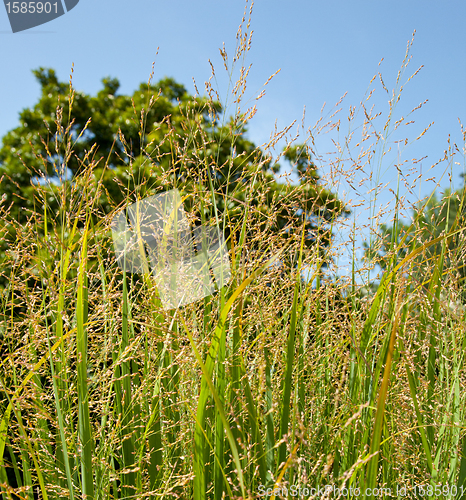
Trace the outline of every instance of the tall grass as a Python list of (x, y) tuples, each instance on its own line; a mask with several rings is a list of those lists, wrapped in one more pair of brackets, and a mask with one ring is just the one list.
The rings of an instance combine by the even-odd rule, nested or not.
[[(63, 184), (61, 211), (57, 218), (48, 212), (42, 188), (37, 185), (38, 209), (26, 226), (16, 225), (16, 241), (12, 243), (3, 269), (11, 270), (1, 301), (0, 428), (0, 484), (2, 498), (84, 499), (175, 498), (213, 499), (273, 497), (321, 498), (326, 485), (326, 498), (368, 498), (367, 488), (381, 488), (379, 495), (395, 498), (397, 486), (406, 488), (408, 498), (418, 497), (420, 484), (440, 498), (462, 497), (451, 489), (466, 487), (465, 397), (462, 388), (465, 376), (466, 318), (462, 306), (449, 307), (461, 292), (455, 269), (444, 264), (463, 258), (464, 224), (460, 210), (453, 230), (430, 241), (413, 239), (409, 246), (396, 226), (402, 214), (398, 203), (392, 220), (395, 225), (383, 275), (375, 285), (363, 281), (365, 269), (358, 269), (357, 250), (354, 246), (352, 272), (347, 282), (330, 281), (323, 271), (330, 253), (305, 248), (303, 228), (287, 240), (260, 222), (264, 200), (246, 199), (242, 218), (229, 243), (233, 279), (213, 296), (176, 310), (164, 311), (149, 272), (139, 276), (119, 271), (111, 246), (110, 225), (113, 214), (101, 214), (98, 203), (103, 185), (94, 178), (95, 163), (86, 156), (80, 176), (70, 185)], [(367, 110), (367, 100), (349, 113), (350, 126), (362, 114), (361, 138), (348, 154), (356, 133), (351, 131), (328, 170), (353, 182), (355, 173), (361, 169), (376, 177), (384, 162), (386, 149), (403, 120), (396, 120), (396, 108), (409, 58), (409, 47), (391, 99), (387, 123), (376, 131), (376, 115)], [(275, 209), (293, 211), (297, 200), (306, 198), (305, 186), (291, 186), (289, 198), (271, 201)], [(239, 107), (246, 85), (243, 61), (240, 79), (232, 89), (238, 127), (253, 108), (242, 114)], [(212, 205), (213, 183), (201, 179), (195, 189), (194, 207)], [(242, 20), (234, 62), (241, 63), (250, 46), (250, 25)], [(337, 114), (309, 129), (308, 143), (311, 150), (318, 135), (341, 124)], [(70, 140), (61, 123), (63, 159), (72, 154)], [(220, 227), (229, 226), (228, 209), (221, 218), (214, 206), (214, 222)], [(453, 251), (445, 243), (454, 234), (460, 243)], [(343, 218), (332, 221), (332, 231), (349, 222)], [(168, 171), (164, 189), (177, 188)], [(276, 131), (268, 147), (288, 133)], [(440, 244), (441, 252), (432, 256), (428, 249)], [(1, 223), (15, 224), (4, 211)], [(222, 138), (234, 149), (234, 136)], [(179, 148), (177, 161), (183, 161), (183, 149)], [(288, 256), (295, 265), (282, 266)], [(257, 161), (257, 183), (262, 166)], [(128, 203), (138, 194), (128, 192)], [(265, 195), (272, 186), (262, 185)], [(422, 278), (413, 270), (422, 268)]]

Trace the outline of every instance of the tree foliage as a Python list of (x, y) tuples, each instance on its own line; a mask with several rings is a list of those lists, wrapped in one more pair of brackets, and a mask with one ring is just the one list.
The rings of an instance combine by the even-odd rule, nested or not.
[(419, 283), (423, 282), (428, 268), (435, 265), (443, 252), (443, 267), (445, 271), (456, 276), (456, 282), (462, 290), (461, 294), (466, 300), (466, 288), (463, 283), (466, 277), (465, 260), (466, 254), (465, 235), (460, 230), (466, 227), (465, 187), (456, 191), (446, 190), (440, 198), (433, 193), (427, 201), (419, 202), (413, 210), (411, 224), (397, 220), (393, 225), (381, 224), (378, 239), (367, 253), (369, 257), (377, 256), (378, 262), (383, 269), (387, 269), (390, 265), (390, 261), (395, 257), (396, 262), (400, 262), (411, 252), (416, 248), (425, 247), (416, 259), (412, 262), (411, 271)]
[[(200, 189), (214, 193), (215, 199), (206, 207), (196, 206), (195, 197), (187, 198), (188, 208), (199, 218), (210, 218), (215, 215), (225, 216), (230, 228), (237, 228), (247, 202), (257, 213), (257, 221), (261, 227), (267, 226), (286, 237), (292, 236), (305, 222), (305, 242), (308, 249), (318, 242), (323, 247), (328, 244), (331, 236), (326, 224), (346, 210), (335, 194), (320, 185), (317, 169), (305, 146), (289, 146), (284, 152), (284, 158), (291, 162), (300, 179), (299, 186), (275, 180), (280, 165), (267, 156), (246, 137), (246, 119), (242, 114), (228, 119), (222, 114), (222, 105), (209, 98), (190, 95), (184, 86), (167, 77), (155, 83), (142, 84), (132, 95), (119, 94), (119, 80), (105, 77), (96, 96), (75, 91), (70, 83), (61, 82), (53, 69), (39, 68), (33, 72), (41, 87), (40, 98), (34, 106), (20, 111), (20, 125), (4, 135), (0, 155), (0, 189), (3, 195), (0, 209), (8, 211), (17, 228), (46, 206), (49, 219), (60, 214), (73, 192), (79, 192), (80, 175), (92, 168), (92, 174), (87, 176), (95, 186), (95, 205), (102, 214), (107, 214), (123, 203), (176, 187), (186, 194), (199, 194)], [(3, 225), (3, 251), (15, 235), (15, 228)]]

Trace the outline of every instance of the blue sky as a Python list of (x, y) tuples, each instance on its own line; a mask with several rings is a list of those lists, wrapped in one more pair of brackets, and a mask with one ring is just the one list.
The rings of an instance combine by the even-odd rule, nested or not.
[[(466, 6), (464, 1), (385, 2), (363, 1), (297, 1), (257, 0), (254, 6), (251, 27), (254, 31), (251, 48), (245, 64), (252, 64), (246, 96), (254, 99), (270, 75), (281, 69), (280, 73), (266, 86), (266, 94), (258, 103), (258, 112), (249, 125), (249, 137), (259, 145), (267, 141), (276, 124), (281, 129), (296, 119), (300, 122), (306, 106), (305, 129), (315, 123), (325, 101), (329, 109), (347, 92), (342, 108), (342, 120), (351, 106), (359, 104), (373, 75), (381, 70), (387, 88), (393, 87), (412, 32), (416, 30), (411, 61), (403, 81), (420, 66), (425, 65), (418, 75), (406, 85), (396, 115), (404, 116), (415, 106), (427, 99), (426, 105), (414, 115), (416, 121), (407, 133), (412, 140), (433, 120), (433, 125), (423, 138), (401, 153), (411, 167), (411, 159), (427, 156), (422, 162), (423, 176), (439, 180), (447, 166), (443, 163), (429, 172), (429, 167), (443, 155), (449, 136), (461, 149), (464, 145), (458, 120), (466, 121), (464, 91), (466, 72), (466, 49), (464, 25)], [(236, 44), (235, 36), (244, 11), (244, 0), (223, 0), (126, 1), (80, 0), (79, 4), (67, 14), (49, 23), (21, 33), (12, 34), (6, 11), (0, 7), (1, 74), (0, 79), (0, 136), (17, 125), (19, 111), (35, 103), (39, 95), (39, 86), (30, 70), (41, 66), (55, 68), (60, 79), (67, 81), (74, 62), (74, 88), (91, 94), (99, 90), (103, 76), (117, 77), (121, 82), (120, 93), (132, 93), (141, 82), (147, 82), (155, 60), (155, 80), (167, 76), (173, 77), (193, 93), (193, 77), (201, 91), (210, 75), (209, 58), (216, 68), (218, 89), (222, 100), (227, 96), (228, 80), (219, 52), (224, 42), (228, 53), (232, 55)], [(380, 180), (390, 184), (375, 202), (375, 209), (390, 203), (392, 197), (387, 188), (396, 189), (396, 172), (388, 156), (379, 166)], [(342, 197), (369, 202), (368, 183), (357, 188), (358, 194), (343, 183), (338, 188)], [(374, 104), (385, 119), (388, 109), (388, 97), (375, 80)], [(434, 186), (434, 181), (424, 181), (407, 195), (410, 202), (429, 194)], [(332, 150), (331, 136), (324, 136), (317, 139), (318, 153), (324, 155)], [(464, 163), (454, 166), (452, 180), (455, 187), (460, 187)], [(368, 215), (360, 212), (356, 223), (360, 228), (368, 221)], [(447, 173), (441, 182), (441, 190), (450, 184)], [(339, 231), (340, 241), (348, 240), (348, 232)], [(329, 174), (328, 166), (322, 165), (322, 174)], [(370, 231), (367, 227), (362, 231), (367, 237)]]

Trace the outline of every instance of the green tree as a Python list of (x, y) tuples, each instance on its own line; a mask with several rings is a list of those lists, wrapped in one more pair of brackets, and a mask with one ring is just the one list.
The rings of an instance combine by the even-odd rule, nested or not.
[[(289, 184), (277, 182), (274, 175), (281, 167), (246, 138), (246, 117), (242, 114), (227, 120), (223, 118), (221, 105), (209, 98), (191, 96), (182, 85), (167, 77), (154, 84), (141, 84), (132, 96), (120, 94), (118, 79), (103, 78), (101, 90), (94, 96), (75, 91), (70, 84), (59, 81), (54, 70), (41, 68), (33, 72), (41, 87), (41, 95), (35, 107), (24, 109), (20, 114), (20, 125), (6, 134), (0, 152), (0, 189), (3, 196), (0, 209), (9, 211), (10, 218), (17, 224), (7, 227), (3, 221), (3, 252), (15, 236), (15, 231), (46, 204), (49, 220), (60, 213), (74, 190), (79, 189), (80, 175), (92, 164), (92, 181), (95, 185), (96, 205), (104, 215), (129, 198), (142, 197), (175, 187), (188, 194), (197, 192), (201, 185), (215, 193), (215, 205), (220, 216), (228, 212), (229, 228), (235, 228), (243, 213), (246, 199), (255, 210), (260, 227), (270, 227), (287, 238), (306, 222), (306, 246), (310, 248), (318, 242), (324, 248), (332, 235), (324, 224), (342, 213), (344, 208), (337, 196), (320, 185), (317, 170), (305, 146), (290, 146), (284, 153), (284, 157), (293, 164), (300, 178), (299, 189)], [(209, 218), (214, 215), (214, 203), (206, 207), (195, 206), (194, 196), (187, 200), (188, 208), (201, 217)]]
[[(464, 282), (466, 276), (465, 261), (465, 235), (457, 230), (466, 227), (465, 187), (456, 191), (446, 190), (440, 198), (433, 193), (427, 201), (419, 202), (412, 212), (412, 223), (408, 224), (398, 220), (392, 225), (384, 224), (380, 226), (378, 239), (373, 242), (371, 249), (367, 248), (366, 253), (369, 257), (376, 257), (380, 266), (385, 270), (390, 266), (390, 261), (395, 258), (396, 262), (400, 262), (414, 249), (425, 245), (425, 249), (413, 260), (411, 269), (412, 275), (419, 284), (425, 282), (426, 272), (436, 262), (444, 249), (444, 256), (443, 268), (445, 273), (455, 277), (454, 281), (461, 289), (462, 300), (466, 300), (466, 289)], [(430, 242), (444, 235), (448, 236), (444, 239), (431, 244)]]

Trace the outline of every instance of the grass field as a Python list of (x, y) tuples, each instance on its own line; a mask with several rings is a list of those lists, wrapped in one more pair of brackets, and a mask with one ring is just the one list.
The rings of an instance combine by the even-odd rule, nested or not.
[[(462, 498), (466, 487), (465, 380), (466, 315), (458, 299), (462, 288), (456, 273), (464, 253), (461, 210), (453, 230), (429, 241), (414, 238), (409, 244), (395, 230), (382, 278), (369, 286), (358, 266), (359, 249), (353, 248), (353, 273), (337, 282), (329, 279), (324, 269), (329, 253), (305, 249), (302, 230), (286, 239), (258, 221), (262, 204), (246, 199), (244, 212), (228, 243), (232, 277), (229, 284), (211, 296), (177, 309), (163, 310), (150, 274), (124, 274), (115, 262), (109, 226), (115, 213), (102, 214), (97, 203), (103, 187), (93, 176), (94, 163), (88, 158), (82, 172), (72, 185), (64, 186), (60, 214), (50, 214), (44, 198), (27, 225), (18, 226), (1, 271), (6, 283), (0, 302), (0, 482), (3, 499), (106, 499), (178, 498), (199, 500), (229, 498), (369, 498), (368, 488), (387, 499), (403, 495), (396, 488), (406, 488), (406, 497)], [(365, 126), (348, 134), (339, 144), (349, 144), (356, 133), (358, 152), (343, 166), (344, 149), (333, 167), (350, 181), (355, 170), (362, 167), (376, 176), (384, 157), (382, 153), (398, 123), (391, 114), (383, 127), (374, 133), (374, 114), (360, 106)], [(193, 207), (212, 204), (211, 185), (198, 182)], [(319, 122), (307, 138), (310, 148), (317, 134), (340, 124), (338, 116)], [(303, 187), (296, 185), (291, 198), (272, 201), (280, 208), (293, 206)], [(407, 53), (392, 99), (393, 113), (409, 58)], [(248, 25), (239, 40), (238, 65), (248, 47)], [(212, 222), (220, 228), (229, 225), (228, 211)], [(0, 215), (3, 227), (14, 225), (6, 209)], [(338, 224), (352, 224), (344, 218), (334, 220), (331, 230), (338, 231)], [(177, 188), (168, 173), (164, 190)], [(71, 154), (65, 132), (62, 147)], [(234, 89), (241, 98), (242, 79)], [(399, 203), (391, 221), (397, 225)], [(376, 266), (376, 260), (364, 262), (368, 269)], [(136, 193), (128, 193), (128, 203), (138, 197)], [(453, 248), (448, 243), (453, 236), (459, 243)], [(282, 266), (286, 255), (293, 266)], [(349, 206), (353, 214), (362, 208)]]

